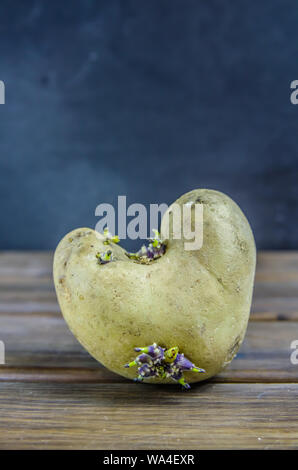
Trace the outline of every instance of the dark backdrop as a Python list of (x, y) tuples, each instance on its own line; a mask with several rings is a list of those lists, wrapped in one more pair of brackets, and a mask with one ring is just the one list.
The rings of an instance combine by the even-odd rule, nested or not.
[(1, 216), (0, 249), (51, 249), (66, 232), (79, 226), (95, 226), (94, 208), (101, 202), (115, 202), (118, 195), (126, 194), (130, 203), (171, 202), (182, 193), (197, 187), (214, 188), (227, 193), (239, 203), (251, 222), (259, 248), (297, 248), (298, 221), (298, 108), (290, 103), (290, 82), (298, 78), (298, 6), (295, 0), (224, 0), (96, 0), (42, 1), (0, 0), (0, 78), (6, 83), (6, 104), (0, 106), (0, 190)]

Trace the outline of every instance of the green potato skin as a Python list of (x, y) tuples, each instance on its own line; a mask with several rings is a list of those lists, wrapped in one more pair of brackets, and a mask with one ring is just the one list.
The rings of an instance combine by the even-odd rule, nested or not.
[[(54, 279), (57, 296), (64, 317), (73, 334), (92, 356), (112, 371), (131, 379), (137, 376), (137, 368), (124, 369), (124, 364), (135, 359), (134, 347), (146, 346), (154, 342), (166, 348), (176, 346), (197, 366), (205, 369), (206, 373), (185, 372), (185, 380), (190, 383), (205, 380), (220, 372), (235, 356), (244, 338), (250, 311), (256, 262), (256, 249), (253, 235), (248, 222), (241, 210), (228, 196), (214, 190), (198, 189), (182, 195), (175, 203), (181, 205), (188, 203), (202, 203), (204, 214), (204, 232), (202, 249), (187, 252), (184, 247), (185, 239), (174, 240), (171, 228), (171, 206), (169, 239), (165, 255), (148, 265), (141, 264), (128, 258), (121, 247), (112, 243), (108, 247), (103, 244), (104, 238), (92, 229), (84, 228), (74, 230), (64, 237), (57, 247), (54, 258)], [(97, 264), (96, 253), (111, 249), (115, 261), (104, 265)], [(155, 378), (144, 381), (159, 383), (172, 383), (171, 379), (165, 380)], [(165, 216), (161, 228), (161, 237), (165, 229)]]

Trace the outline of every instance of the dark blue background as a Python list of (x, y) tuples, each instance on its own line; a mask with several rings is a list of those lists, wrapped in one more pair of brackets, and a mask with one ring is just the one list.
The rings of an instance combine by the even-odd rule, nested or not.
[(298, 107), (290, 104), (290, 82), (298, 78), (298, 6), (295, 0), (233, 0), (111, 0), (33, 1), (0, 0), (0, 78), (6, 83), (6, 104), (0, 106), (0, 186), (1, 216), (0, 249), (51, 249), (66, 232), (79, 226), (96, 226), (95, 207), (102, 202), (115, 203), (118, 195), (127, 194), (128, 203), (171, 202), (184, 192), (199, 187), (213, 188), (226, 192), (239, 203), (251, 222), (259, 248), (297, 248), (298, 224)]

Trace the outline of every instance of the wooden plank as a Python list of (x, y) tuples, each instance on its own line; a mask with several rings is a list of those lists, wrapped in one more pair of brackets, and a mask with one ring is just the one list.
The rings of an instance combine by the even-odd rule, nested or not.
[[(52, 279), (52, 264), (53, 252), (1, 252), (0, 257), (0, 313), (41, 312), (49, 313), (50, 312), (60, 314)], [(298, 321), (298, 252), (261, 252), (258, 256), (258, 260), (251, 318), (252, 320), (261, 321), (287, 320)]]
[[(59, 307), (57, 302), (52, 280), (52, 252), (0, 252), (0, 313), (17, 313), (24, 312), (59, 313)], [(251, 319), (256, 320), (287, 320), (298, 321), (298, 252), (261, 252), (258, 256), (258, 261)]]
[[(61, 316), (51, 315), (9, 315), (0, 315), (0, 339), (6, 343), (6, 365), (0, 367), (0, 381), (45, 381), (49, 380), (59, 382), (120, 382), (124, 380), (101, 367), (81, 346), (70, 332)], [(244, 342), (237, 356), (225, 371), (213, 379), (218, 382), (289, 382), (298, 383), (298, 366), (290, 363), (292, 341), (298, 339), (298, 324), (294, 322), (251, 322)]]
[[(42, 293), (33, 291), (25, 293), (20, 291), (3, 293), (0, 289), (0, 315), (8, 313), (14, 314), (27, 313), (45, 314), (54, 313), (60, 316), (60, 310), (54, 290)], [(262, 298), (254, 298), (253, 300), (250, 321), (298, 321), (298, 297), (290, 298), (281, 297), (281, 298), (266, 297)]]
[[(281, 298), (276, 299), (268, 298), (262, 299), (254, 299), (253, 301), (250, 319), (252, 321), (287, 321), (298, 322), (298, 298), (289, 298), (291, 299)], [(21, 296), (8, 299), (9, 298), (4, 299), (2, 293), (0, 293), (0, 315), (10, 313), (10, 314), (33, 313), (37, 315), (48, 314), (55, 314), (59, 317), (61, 313), (54, 291), (52, 296), (46, 300), (45, 296), (41, 301), (38, 294), (39, 300), (34, 300), (35, 295), (33, 294), (26, 298)]]
[(289, 273), (293, 272), (297, 272), (298, 268), (298, 251), (288, 250), (287, 251), (279, 250), (273, 251), (267, 250), (263, 251), (258, 251), (257, 262), (258, 269), (259, 273), (265, 273), (269, 275), (274, 272), (285, 272)]
[(250, 317), (252, 321), (294, 321), (298, 322), (298, 297), (292, 298), (279, 298), (265, 297), (260, 299), (254, 298), (253, 300), (251, 316)]
[(274, 252), (259, 252), (258, 254), (254, 293), (252, 309), (252, 318), (255, 320), (287, 320), (298, 321), (298, 252), (294, 251), (278, 251)]
[(186, 449), (291, 449), (298, 448), (298, 384), (281, 385), (275, 384), (207, 384), (194, 386), (188, 393), (178, 391), (174, 386), (147, 386), (132, 384), (67, 384), (25, 384), (20, 388), (18, 384), (8, 383), (0, 386), (0, 449)]
[(0, 367), (0, 449), (85, 448), (125, 449), (160, 448), (168, 449), (213, 448), (298, 448), (298, 421), (297, 416), (298, 366), (290, 363), (291, 341), (298, 339), (298, 252), (259, 253), (253, 305), (251, 320), (245, 340), (238, 355), (224, 372), (205, 384), (193, 384), (190, 393), (182, 393), (177, 386), (157, 386), (137, 385), (105, 369), (82, 348), (69, 331), (60, 313), (52, 283), (52, 253), (11, 253), (0, 253), (0, 338), (6, 345), (6, 364)]
[[(5, 277), (10, 274), (15, 276), (20, 279), (28, 276), (32, 276), (36, 278), (47, 277), (51, 277), (52, 269), (53, 251), (0, 251), (0, 278)], [(257, 258), (257, 270), (259, 276), (270, 276), (276, 273), (292, 275), (297, 275), (298, 267), (298, 251), (282, 251), (259, 251)]]
[(33, 251), (35, 252), (27, 251), (0, 251), (0, 283), (7, 283), (7, 278), (10, 283), (21, 283), (26, 284), (28, 279), (36, 279), (38, 282), (44, 279), (49, 280), (52, 276), (53, 252), (48, 251)]
[[(38, 280), (51, 278), (52, 272), (53, 252), (49, 251), (0, 251), (0, 281), (5, 283), (5, 279), (10, 276), (18, 282), (26, 282), (26, 278), (32, 277)], [(298, 272), (298, 251), (259, 251), (257, 259), (257, 280), (275, 280), (280, 281), (297, 280)]]
[(5, 313), (26, 313), (30, 312), (43, 313), (53, 313), (60, 314), (60, 310), (57, 301), (53, 284), (52, 274), (53, 252), (36, 251), (35, 252), (4, 251), (0, 253), (0, 314)]

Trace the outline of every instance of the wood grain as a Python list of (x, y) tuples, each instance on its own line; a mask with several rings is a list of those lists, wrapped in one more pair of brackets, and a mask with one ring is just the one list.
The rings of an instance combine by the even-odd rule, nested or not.
[[(52, 280), (52, 266), (53, 252), (2, 252), (0, 256), (0, 313), (55, 313), (59, 315), (60, 311), (57, 302)], [(251, 317), (251, 321), (270, 321), (281, 320), (298, 321), (298, 252), (261, 252), (258, 256), (257, 269)]]
[(245, 340), (237, 356), (226, 370), (208, 382), (194, 385), (189, 393), (182, 393), (177, 386), (163, 386), (137, 385), (106, 370), (83, 349), (69, 331), (60, 313), (52, 282), (52, 253), (38, 252), (31, 253), (1, 252), (0, 257), (0, 338), (6, 345), (6, 364), (0, 367), (0, 449), (232, 449), (289, 449), (298, 448), (298, 366), (290, 363), (291, 341), (298, 339), (298, 252), (264, 252), (259, 254), (251, 318)]
[[(82, 347), (70, 332), (61, 316), (51, 315), (32, 315), (24, 314), (0, 315), (0, 326), (1, 338), (6, 344), (6, 366), (0, 366), (0, 381), (45, 381), (49, 380), (59, 382), (118, 382), (123, 380), (100, 366)], [(298, 382), (298, 366), (292, 365), (290, 361), (292, 340), (298, 339), (298, 324), (294, 322), (250, 322), (245, 340), (237, 356), (223, 373), (217, 376), (213, 381), (222, 382)]]
[(194, 386), (189, 393), (178, 392), (171, 386), (146, 386), (131, 384), (70, 385), (62, 384), (15, 384), (7, 383), (1, 385), (0, 392), (0, 449), (51, 449), (55, 448), (70, 449), (211, 449), (243, 448), (268, 449), (298, 448), (298, 428), (297, 424), (298, 402), (298, 385), (240, 384), (207, 384)]

